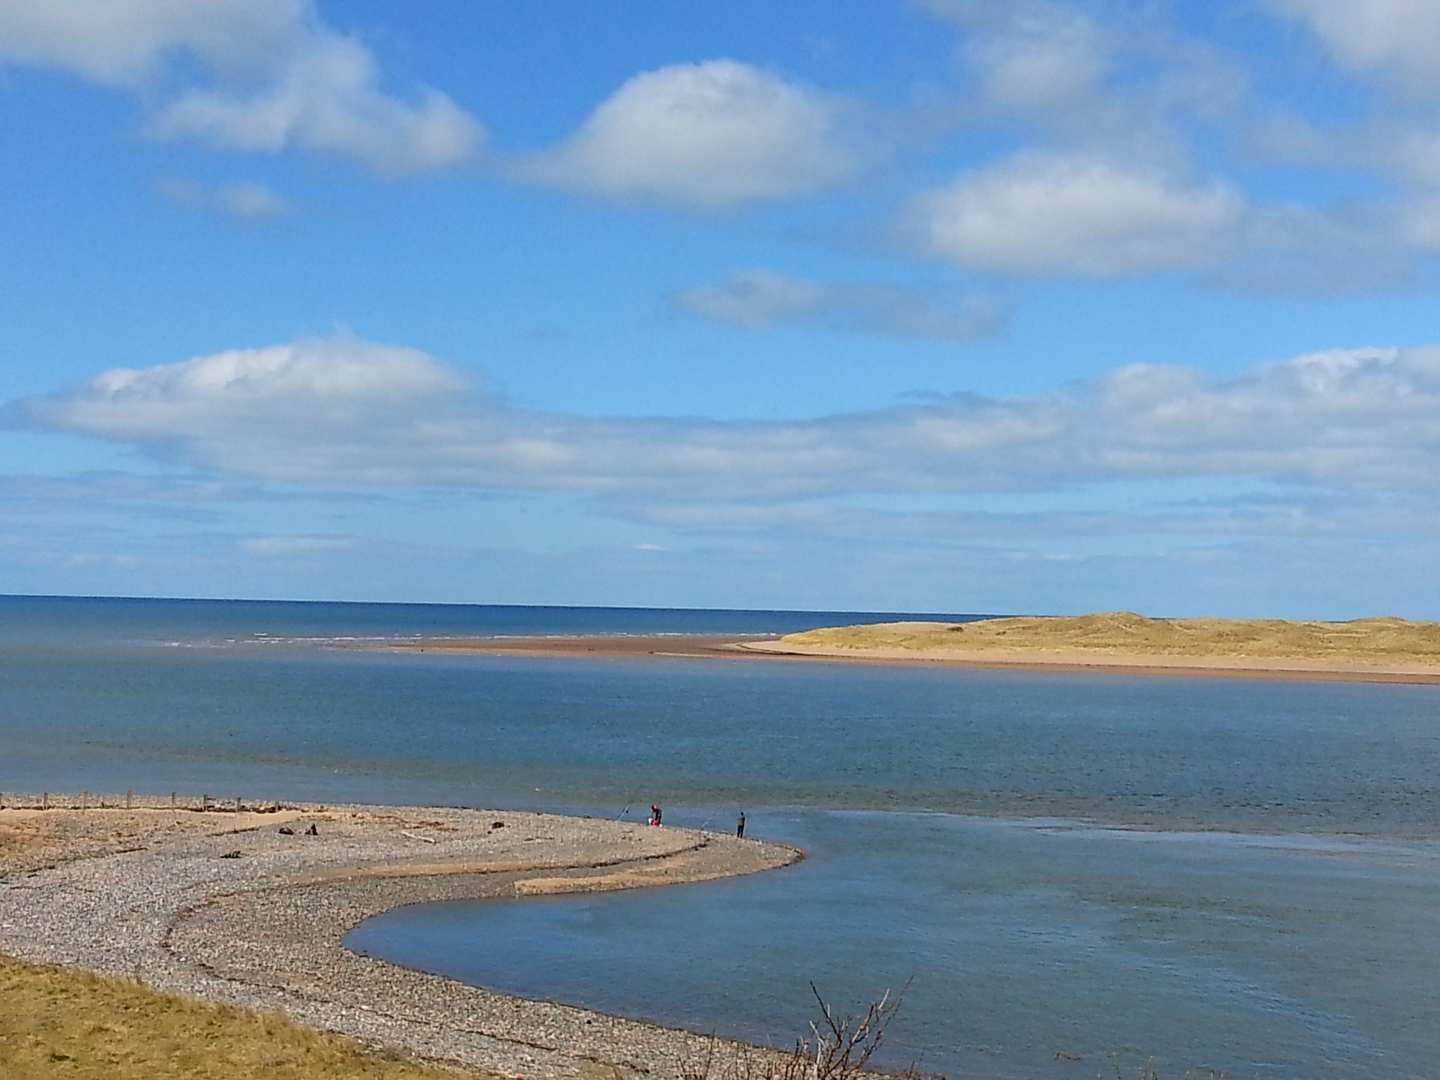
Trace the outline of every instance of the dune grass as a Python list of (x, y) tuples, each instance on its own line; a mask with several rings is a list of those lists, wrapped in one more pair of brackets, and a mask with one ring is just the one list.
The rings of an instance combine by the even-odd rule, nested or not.
[(100, 977), (68, 969), (32, 965), (0, 956), (0, 1077), (11, 1080), (277, 1080), (443, 1080), (484, 1074), (462, 1073), (370, 1049), (354, 1041), (301, 1028), (278, 1013), (253, 1012), (157, 993), (133, 981)]
[(1072, 617), (1014, 617), (964, 623), (908, 622), (827, 628), (788, 635), (780, 642), (804, 648), (852, 652), (879, 650), (939, 653), (944, 651), (995, 652), (1030, 650), (1075, 651), (1098, 654), (1236, 658), (1248, 657), (1369, 662), (1440, 664), (1440, 624), (1386, 617), (1337, 622), (1202, 618), (1188, 619), (1156, 619), (1129, 612), (1110, 612)]

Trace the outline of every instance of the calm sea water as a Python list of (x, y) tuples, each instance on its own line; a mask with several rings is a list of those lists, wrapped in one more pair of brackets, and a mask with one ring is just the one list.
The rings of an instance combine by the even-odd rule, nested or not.
[(224, 795), (501, 805), (619, 815), (661, 800), (672, 822), (728, 828), (743, 806), (756, 833), (801, 843), (813, 856), (799, 867), (751, 879), (632, 894), (400, 909), (358, 928), (351, 944), (375, 955), (514, 992), (785, 1044), (806, 1022), (809, 979), (843, 1005), (912, 979), (890, 1057), (965, 1076), (1092, 1076), (1153, 1061), (1168, 1073), (1204, 1065), (1262, 1077), (1434, 1076), (1440, 1052), (1440, 688), (634, 659), (401, 656), (345, 648), (358, 642), (497, 634), (776, 632), (896, 614), (665, 611), (0, 598), (0, 789), (180, 790)]

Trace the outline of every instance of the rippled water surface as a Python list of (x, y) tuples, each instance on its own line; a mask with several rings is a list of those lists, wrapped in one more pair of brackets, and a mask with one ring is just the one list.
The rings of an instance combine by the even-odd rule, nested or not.
[[(1310, 1077), (1432, 1076), (1440, 1022), (1434, 997), (1440, 913), (1440, 850), (1432, 843), (1125, 832), (933, 815), (820, 812), (754, 820), (763, 830), (802, 842), (815, 854), (810, 862), (755, 879), (639, 893), (403, 908), (362, 925), (348, 941), (360, 951), (521, 995), (557, 999), (783, 1045), (809, 1020), (809, 979), (857, 1012), (864, 995), (911, 983), (886, 1058), (960, 1076), (1111, 1076), (1117, 1060), (1128, 1077), (1150, 1060), (1166, 1075), (1208, 1065), (1237, 1076)], [(1082, 1063), (1061, 1068), (1056, 1053), (1081, 1056)]]
[(660, 799), (671, 822), (728, 827), (743, 806), (755, 832), (800, 842), (813, 856), (800, 867), (752, 879), (634, 894), (399, 910), (360, 928), (355, 943), (380, 955), (522, 993), (786, 1043), (804, 1020), (808, 978), (845, 1003), (913, 977), (895, 1051), (957, 1075), (1090, 1076), (1154, 1059), (1170, 1071), (1213, 1064), (1240, 1076), (1432, 1076), (1440, 1051), (1435, 985), (1440, 969), (1440, 688), (678, 660), (400, 656), (341, 647), (365, 641), (524, 633), (776, 632), (859, 619), (852, 613), (702, 612), (0, 599), (0, 789), (180, 790), (230, 796), (439, 802), (575, 810), (613, 816)]

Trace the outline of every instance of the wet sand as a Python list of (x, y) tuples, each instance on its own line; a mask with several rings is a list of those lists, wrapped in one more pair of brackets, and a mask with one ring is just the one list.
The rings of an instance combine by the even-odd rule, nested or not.
[(454, 640), (388, 647), (393, 652), (492, 656), (583, 657), (626, 659), (648, 657), (666, 659), (861, 664), (1063, 673), (1087, 673), (1138, 676), (1383, 683), (1440, 684), (1440, 668), (1422, 665), (1380, 665), (1324, 659), (1276, 657), (1191, 657), (1137, 653), (1095, 653), (1077, 649), (1050, 650), (1018, 648), (973, 650), (831, 649), (797, 645), (775, 637), (744, 637), (711, 635), (595, 636)]

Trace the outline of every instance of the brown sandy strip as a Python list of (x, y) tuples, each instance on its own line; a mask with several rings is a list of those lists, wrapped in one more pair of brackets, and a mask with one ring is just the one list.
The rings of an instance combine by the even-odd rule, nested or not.
[(1375, 683), (1440, 684), (1440, 669), (1416, 666), (1375, 667), (1364, 664), (1295, 658), (1199, 657), (1134, 654), (1097, 654), (1076, 650), (965, 650), (926, 651), (873, 649), (861, 650), (824, 650), (798, 647), (772, 636), (743, 638), (707, 635), (601, 636), (457, 640), (388, 647), (394, 652), (492, 656), (694, 659), (856, 664), (902, 667), (953, 667), (962, 669), (1228, 679)]
[(623, 635), (532, 637), (435, 640), (423, 643), (382, 646), (385, 651), (405, 653), (454, 654), (498, 656), (576, 656), (622, 658), (661, 657), (683, 659), (710, 658), (735, 659), (754, 659), (741, 647), (753, 642), (768, 642), (777, 640), (774, 636), (666, 635), (641, 636)]

